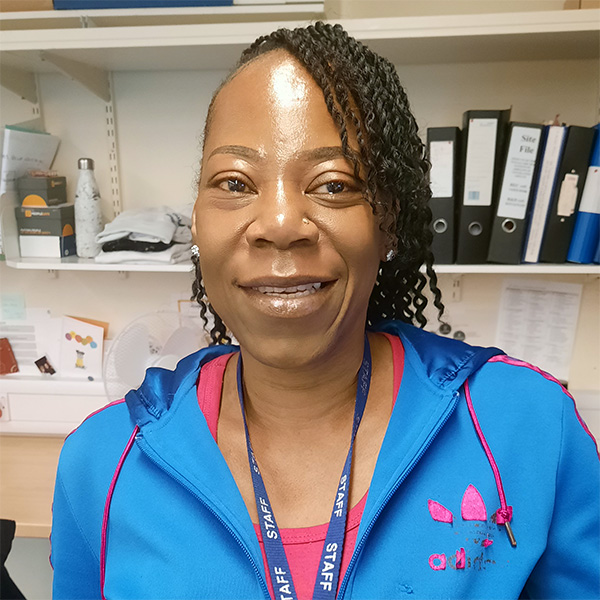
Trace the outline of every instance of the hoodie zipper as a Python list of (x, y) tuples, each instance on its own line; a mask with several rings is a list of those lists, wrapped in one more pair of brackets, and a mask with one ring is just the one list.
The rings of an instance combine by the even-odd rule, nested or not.
[(142, 443), (138, 444), (141, 450), (161, 469), (176, 480), (207, 508), (210, 513), (216, 518), (231, 535), (235, 540), (248, 558), (254, 569), (264, 594), (265, 599), (272, 600), (265, 580), (261, 571), (247, 548), (235, 531), (198, 493), (190, 486), (186, 480), (167, 464), (151, 449), (147, 443), (143, 443), (145, 441), (142, 434), (138, 434), (135, 439)]
[(415, 456), (411, 463), (396, 482), (386, 496), (364, 532), (358, 544), (355, 548), (351, 559), (349, 563), (337, 596), (337, 600), (343, 600), (350, 575), (365, 542), (376, 521), (391, 498), (428, 449), (439, 432), (443, 427), (453, 413), (457, 406), (460, 392), (456, 391), (453, 395), (453, 403), (446, 413), (440, 420), (434, 430)]

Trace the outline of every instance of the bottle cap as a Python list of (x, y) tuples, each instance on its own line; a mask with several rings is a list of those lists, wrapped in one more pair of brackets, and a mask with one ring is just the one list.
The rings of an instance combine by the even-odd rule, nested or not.
[(93, 159), (87, 158), (80, 158), (78, 161), (78, 168), (80, 169), (93, 170), (94, 168), (94, 163)]

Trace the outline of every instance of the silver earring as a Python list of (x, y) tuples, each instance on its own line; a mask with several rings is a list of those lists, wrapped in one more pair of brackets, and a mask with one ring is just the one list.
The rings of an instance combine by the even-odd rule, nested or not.
[(396, 252), (392, 249), (391, 249), (387, 252), (386, 257), (386, 262), (390, 262), (391, 261), (395, 258), (396, 254)]
[(199, 257), (199, 249), (197, 245), (195, 244), (191, 246), (191, 252), (192, 256), (197, 257), (195, 258)]

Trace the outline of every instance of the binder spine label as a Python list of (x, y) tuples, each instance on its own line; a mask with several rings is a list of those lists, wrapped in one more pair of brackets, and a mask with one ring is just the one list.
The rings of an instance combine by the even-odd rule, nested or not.
[(492, 195), (493, 179), (498, 123), (498, 119), (490, 118), (472, 118), (469, 122), (464, 185), (463, 206), (492, 206)]
[(432, 194), (432, 198), (451, 198), (453, 195), (453, 171), (454, 167), (453, 163), (454, 143), (450, 140), (444, 141), (434, 141), (430, 142), (430, 158), (431, 162), (430, 181)]
[(497, 213), (499, 217), (521, 220), (525, 219), (527, 207), (535, 166), (537, 152), (541, 137), (541, 129), (515, 126), (512, 131), (507, 157), (504, 176)]
[(600, 214), (600, 166), (589, 166), (581, 202), (579, 208), (579, 212)]
[(541, 169), (535, 202), (529, 230), (529, 236), (524, 261), (534, 263), (538, 262), (540, 250), (551, 200), (558, 163), (561, 155), (565, 133), (565, 128), (561, 126), (552, 126), (549, 131)]
[(579, 175), (570, 173), (566, 174), (561, 184), (557, 206), (557, 215), (563, 217), (570, 217), (574, 212), (577, 199), (578, 189), (578, 185)]

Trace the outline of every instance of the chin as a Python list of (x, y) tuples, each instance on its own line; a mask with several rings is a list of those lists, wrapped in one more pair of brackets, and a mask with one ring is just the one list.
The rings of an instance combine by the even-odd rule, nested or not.
[(299, 369), (316, 367), (332, 358), (341, 345), (345, 345), (354, 337), (363, 339), (367, 315), (347, 315), (341, 320), (339, 311), (335, 314), (328, 315), (320, 314), (321, 319), (309, 320), (290, 320), (286, 319), (270, 320), (261, 327), (259, 322), (253, 321), (253, 327), (237, 327), (232, 331), (238, 340), (243, 351), (265, 366), (281, 369)]
[(314, 333), (307, 332), (305, 327), (298, 331), (289, 331), (297, 329), (296, 327), (283, 326), (278, 328), (273, 332), (245, 332), (236, 337), (242, 349), (260, 363), (274, 368), (287, 369), (308, 366), (321, 359), (331, 348), (334, 336), (320, 329)]

